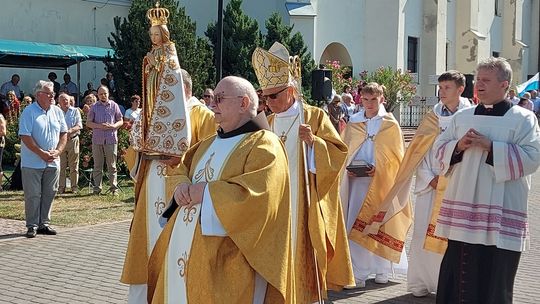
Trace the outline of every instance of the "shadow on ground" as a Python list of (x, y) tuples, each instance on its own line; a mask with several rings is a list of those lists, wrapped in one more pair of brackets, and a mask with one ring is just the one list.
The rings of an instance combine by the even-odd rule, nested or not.
[(0, 240), (2, 240), (14, 238), (22, 237), (26, 234), (22, 233), (14, 233), (10, 234), (0, 235)]
[[(401, 304), (431, 304), (435, 303), (435, 295), (432, 294), (422, 298), (415, 297), (411, 294), (402, 295), (380, 301), (373, 301), (373, 294), (382, 289), (391, 289), (395, 286), (401, 284), (396, 282), (390, 281), (386, 284), (376, 284), (373, 279), (370, 280), (366, 281), (366, 287), (362, 288), (357, 288), (349, 290), (344, 290), (340, 292), (329, 292), (329, 300), (325, 301), (326, 304), (338, 303), (347, 303), (348, 299), (355, 303), (383, 303), (388, 304), (392, 303)], [(362, 301), (363, 297), (365, 301)], [(358, 302), (359, 298), (361, 302)]]

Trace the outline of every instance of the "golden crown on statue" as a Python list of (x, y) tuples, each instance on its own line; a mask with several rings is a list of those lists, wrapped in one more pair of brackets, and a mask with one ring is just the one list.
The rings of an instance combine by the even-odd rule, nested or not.
[(160, 25), (166, 25), (168, 20), (167, 20), (169, 16), (169, 10), (165, 8), (159, 8), (160, 4), (158, 0), (155, 5), (155, 8), (152, 8), (148, 10), (146, 15), (149, 20), (150, 20), (151, 24), (151, 26)]

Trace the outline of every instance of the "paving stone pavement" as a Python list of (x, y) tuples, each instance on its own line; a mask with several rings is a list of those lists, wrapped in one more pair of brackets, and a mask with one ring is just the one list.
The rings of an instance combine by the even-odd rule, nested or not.
[[(26, 239), (9, 227), (13, 225), (24, 228), (23, 222), (0, 220), (0, 231), (0, 303), (12, 304), (33, 303), (126, 303), (127, 286), (119, 282), (128, 237), (129, 221), (70, 229), (58, 229), (58, 236), (47, 236), (39, 235), (34, 239)], [(529, 212), (531, 228), (531, 250), (522, 255), (515, 286), (514, 303), (540, 303), (540, 282), (539, 278), (540, 268), (540, 172), (533, 175), (532, 190), (529, 199)], [(434, 296), (418, 299), (407, 293), (405, 276), (398, 276), (386, 285), (379, 285), (370, 280), (365, 288), (330, 294), (329, 303), (341, 304), (352, 303), (435, 303)]]

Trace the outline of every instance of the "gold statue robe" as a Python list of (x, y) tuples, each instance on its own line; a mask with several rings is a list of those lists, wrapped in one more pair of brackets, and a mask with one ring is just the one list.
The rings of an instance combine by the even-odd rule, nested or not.
[[(260, 130), (248, 134), (229, 155), (219, 171), (211, 166), (205, 172), (221, 173), (217, 180), (208, 182), (207, 186), (215, 212), (226, 232), (226, 237), (202, 236), (201, 225), (198, 219), (185, 270), (188, 303), (252, 303), (255, 283), (254, 278), (256, 272), (268, 283), (266, 291), (265, 303), (294, 303), (293, 272), (291, 256), (289, 182), (287, 172), (287, 159), (279, 140), (270, 131)], [(163, 269), (176, 218), (182, 208), (178, 208), (165, 227), (154, 249), (149, 264), (148, 303), (165, 303), (166, 269)], [(196, 168), (208, 149), (211, 149), (216, 137), (210, 137), (191, 148), (185, 155), (180, 170), (179, 182), (192, 183)]]
[[(347, 149), (327, 116), (321, 109), (303, 103), (304, 123), (310, 125), (315, 138), (313, 146), (315, 159), (316, 174), (308, 173), (309, 179), (309, 191), (311, 204), (308, 206), (305, 171), (303, 156), (301, 149), (297, 159), (289, 159), (289, 166), (298, 166), (298, 176), (292, 178), (298, 178), (298, 197), (292, 199), (292, 203), (297, 205), (297, 223), (296, 232), (297, 238), (294, 258), (296, 303), (311, 303), (317, 299), (318, 295), (316, 268), (318, 268), (322, 297), (327, 298), (327, 289), (340, 290), (344, 286), (355, 284), (352, 269), (347, 237), (339, 195), (339, 175), (343, 167)], [(274, 115), (270, 115), (268, 123), (272, 126), (274, 122)], [(315, 267), (314, 253), (316, 253), (317, 267)]]
[[(378, 132), (374, 138), (376, 170), (359, 213), (349, 234), (351, 240), (377, 255), (395, 263), (399, 263), (402, 251), (404, 247), (406, 235), (412, 221), (412, 214), (409, 199), (406, 200), (403, 207), (392, 215), (389, 219), (374, 232), (365, 231), (366, 226), (373, 222), (374, 218), (381, 216), (381, 208), (384, 200), (394, 184), (404, 153), (403, 139), (399, 125), (391, 113), (382, 117), (383, 121)], [(348, 124), (342, 135), (343, 141), (348, 144), (349, 152), (347, 156), (347, 164), (351, 162), (359, 149), (367, 138), (366, 124), (364, 122)], [(341, 201), (349, 203), (348, 175), (344, 169), (341, 193)]]

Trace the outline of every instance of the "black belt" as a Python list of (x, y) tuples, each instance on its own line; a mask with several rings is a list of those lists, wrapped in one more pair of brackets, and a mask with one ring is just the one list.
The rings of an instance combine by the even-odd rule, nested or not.
[(142, 154), (142, 159), (145, 160), (168, 160), (172, 157), (165, 155), (156, 155)]
[(79, 135), (79, 134), (76, 135), (71, 137), (70, 139), (74, 139), (80, 136)]

